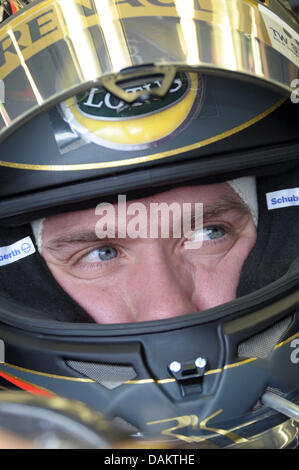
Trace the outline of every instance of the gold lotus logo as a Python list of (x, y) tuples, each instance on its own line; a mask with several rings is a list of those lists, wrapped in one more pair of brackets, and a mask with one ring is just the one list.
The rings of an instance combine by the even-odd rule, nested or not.
[[(150, 98), (129, 104), (114, 96), (103, 88), (93, 88), (86, 94), (82, 94), (72, 98), (62, 105), (64, 117), (74, 131), (86, 140), (110, 148), (122, 150), (134, 150), (150, 148), (167, 141), (181, 132), (187, 126), (198, 110), (203, 94), (203, 85), (201, 76), (194, 73), (178, 73), (175, 78), (167, 94), (163, 99), (157, 98)], [(145, 94), (154, 88), (162, 86), (158, 78), (126, 88), (127, 93), (144, 90)]]

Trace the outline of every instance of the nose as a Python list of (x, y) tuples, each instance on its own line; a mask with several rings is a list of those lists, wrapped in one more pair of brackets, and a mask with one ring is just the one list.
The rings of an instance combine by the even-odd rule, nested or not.
[(196, 306), (192, 299), (194, 290), (194, 278), (192, 268), (186, 264), (183, 260), (177, 259), (170, 253), (165, 250), (158, 245), (158, 247), (148, 249), (147, 253), (143, 252), (142, 260), (138, 263), (135, 271), (136, 287), (132, 301), (136, 316), (135, 321), (145, 321), (165, 319), (196, 312), (197, 310)]

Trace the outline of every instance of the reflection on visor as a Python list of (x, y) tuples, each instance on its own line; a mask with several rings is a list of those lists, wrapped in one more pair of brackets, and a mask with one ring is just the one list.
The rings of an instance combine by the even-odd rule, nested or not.
[[(68, 163), (67, 169), (79, 169), (106, 168), (150, 161), (157, 159), (162, 159), (209, 145), (241, 131), (263, 119), (277, 109), (285, 100), (272, 92), (241, 82), (235, 83), (228, 79), (183, 72), (177, 74), (166, 96), (162, 98), (147, 97), (132, 104), (126, 103), (103, 88), (92, 88), (87, 92), (71, 98), (49, 113), (55, 138), (61, 155), (68, 155), (66, 160), (59, 159), (57, 163)], [(126, 88), (127, 90), (146, 89), (160, 86), (161, 82), (156, 79), (152, 82), (141, 82)], [(72, 165), (73, 152), (88, 145), (83, 153), (85, 162), (80, 165)], [(64, 166), (58, 164), (57, 169)]]
[(3, 132), (53, 99), (59, 100), (63, 93), (75, 94), (78, 88), (86, 88), (106, 76), (119, 73), (122, 69), (146, 64), (163, 65), (238, 73), (240, 77), (258, 78), (281, 89), (285, 93), (290, 93), (293, 80), (297, 78), (298, 55), (297, 50), (298, 35), (294, 18), (289, 16), (288, 23), (262, 5), (241, 1), (235, 2), (227, 1), (225, 10), (221, 1), (207, 1), (203, 8), (196, 2), (188, 8), (179, 0), (172, 5), (154, 5), (150, 2), (120, 3), (112, 1), (94, 2), (65, 2), (54, 0), (41, 2), (23, 10), (21, 14), (14, 15), (9, 22), (4, 24), (0, 36), (0, 79), (4, 82), (6, 93), (5, 103), (0, 106), (1, 119), (0, 128)]
[[(162, 99), (149, 97), (129, 105), (102, 88), (93, 88), (87, 93), (71, 99), (61, 105), (61, 111), (64, 118), (72, 130), (76, 140), (79, 136), (86, 142), (93, 142), (104, 147), (125, 151), (151, 148), (163, 143), (180, 134), (197, 115), (203, 96), (203, 79), (196, 74), (187, 74), (179, 73), (175, 78), (166, 96)], [(157, 79), (126, 88), (128, 93), (142, 89), (145, 93), (155, 88), (161, 87), (161, 82)], [(155, 125), (159, 119), (159, 126)]]

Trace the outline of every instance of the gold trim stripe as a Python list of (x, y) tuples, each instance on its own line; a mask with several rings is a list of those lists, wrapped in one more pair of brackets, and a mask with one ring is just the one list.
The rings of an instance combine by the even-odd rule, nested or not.
[(125, 382), (125, 384), (136, 384), (140, 385), (144, 384), (153, 383), (159, 382), (153, 379), (141, 379), (139, 380), (130, 380)]
[(161, 379), (156, 381), (157, 383), (162, 384), (171, 383), (176, 382), (176, 379), (174, 378), (170, 378), (172, 379)]
[[(21, 382), (39, 390), (46, 392), (51, 395), (56, 395), (56, 393), (51, 390), (48, 389), (39, 385), (28, 381), (24, 379), (14, 375), (1, 369), (0, 373), (1, 372), (7, 376), (10, 377), (15, 380)], [(5, 380), (6, 380), (5, 377), (0, 376)]]
[(57, 165), (40, 165), (2, 161), (0, 159), (0, 166), (17, 169), (39, 171), (76, 171), (101, 169), (126, 166), (139, 164), (157, 160), (171, 157), (177, 155), (182, 152), (186, 152), (198, 149), (224, 139), (241, 131), (255, 124), (269, 115), (281, 106), (288, 98), (283, 98), (268, 109), (254, 118), (239, 126), (218, 135), (190, 145), (168, 151), (147, 156), (126, 159), (108, 162), (103, 162), (83, 164)]
[[(24, 368), (7, 363), (2, 364), (6, 366), (18, 370), (29, 373), (52, 378), (63, 380), (67, 380), (77, 382), (96, 383), (96, 381), (91, 379), (78, 378), (74, 377), (63, 376), (41, 372)], [(259, 359), (258, 357), (254, 357), (241, 361), (235, 363), (227, 364), (222, 368), (215, 369), (205, 372), (204, 376), (211, 375), (221, 373), (227, 370), (237, 367), (242, 366), (255, 361)], [(172, 383), (176, 382), (176, 378), (169, 378), (165, 379), (150, 379), (130, 380), (125, 382), (125, 384), (129, 384), (140, 385), (153, 383), (162, 384)], [(280, 343), (275, 346), (274, 349), (275, 350), (287, 344), (299, 336), (299, 332), (291, 337)], [(17, 379), (24, 380), (18, 377), (14, 377)], [(8, 374), (9, 375), (6, 371), (2, 371)]]
[(223, 368), (223, 370), (232, 369), (230, 368), (238, 367), (240, 365), (244, 365), (248, 363), (252, 362), (258, 359), (259, 358), (255, 357), (253, 358), (249, 358), (243, 361), (226, 365)]
[(299, 336), (299, 333), (294, 334), (293, 336), (282, 342), (277, 344), (274, 348), (275, 349), (277, 349), (286, 344), (290, 342), (294, 339)]
[(220, 369), (213, 369), (208, 371), (203, 374), (205, 375), (212, 375), (218, 373), (223, 372), (223, 368), (218, 368)]
[[(67, 380), (77, 382), (84, 382), (95, 383), (95, 381), (91, 379), (88, 379), (64, 376), (47, 373), (42, 372), (24, 368), (19, 366), (14, 365), (4, 362), (3, 365), (20, 371), (42, 376), (58, 379), (63, 380)], [(22, 381), (23, 379), (18, 378)], [(2, 371), (5, 372), (6, 374), (6, 371)]]
[[(255, 361), (259, 359), (258, 357), (252, 357), (254, 358), (249, 358), (245, 360), (230, 364), (225, 365), (223, 368), (216, 369), (210, 370), (204, 373), (204, 376), (217, 374), (236, 367), (242, 366)], [(127, 384), (133, 384), (154, 383), (160, 384), (171, 383), (176, 382), (176, 379), (172, 378), (174, 379), (162, 379), (158, 380), (150, 379), (147, 381), (143, 380), (137, 381), (139, 380), (129, 381), (125, 383)], [(291, 337), (275, 346), (274, 349), (275, 350), (283, 346), (299, 336), (299, 332), (298, 332)]]

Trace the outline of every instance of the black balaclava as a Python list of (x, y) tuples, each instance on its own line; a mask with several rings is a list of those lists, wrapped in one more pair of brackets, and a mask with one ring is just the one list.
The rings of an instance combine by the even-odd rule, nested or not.
[[(259, 210), (259, 218), (257, 232), (257, 241), (255, 246), (244, 264), (238, 288), (238, 297), (254, 292), (259, 289), (266, 286), (286, 274), (290, 266), (296, 259), (299, 253), (298, 241), (299, 225), (299, 206), (294, 202), (293, 206), (269, 210), (267, 206), (266, 194), (276, 191), (281, 191), (297, 187), (299, 179), (299, 169), (287, 173), (257, 178), (257, 186)], [(74, 301), (68, 295), (55, 280), (42, 257), (37, 249), (36, 253), (17, 262), (0, 267), (0, 295), (21, 305), (32, 309), (32, 317), (49, 320), (50, 319), (65, 322), (94, 323), (93, 319)], [(28, 236), (34, 240), (30, 223), (17, 227), (0, 229), (0, 246), (8, 246)]]
[[(259, 215), (257, 241), (253, 249), (244, 264), (238, 287), (238, 297), (248, 294), (268, 285), (287, 273), (291, 265), (296, 262), (299, 256), (299, 203), (292, 195), (292, 191), (287, 192), (287, 190), (298, 188), (299, 184), (299, 170), (298, 168), (290, 172), (271, 176), (266, 176), (258, 179), (257, 189), (258, 193)], [(287, 207), (281, 207), (278, 203), (273, 210), (268, 210), (266, 195), (280, 190), (281, 192), (276, 199), (280, 197), (289, 198), (291, 206)]]

